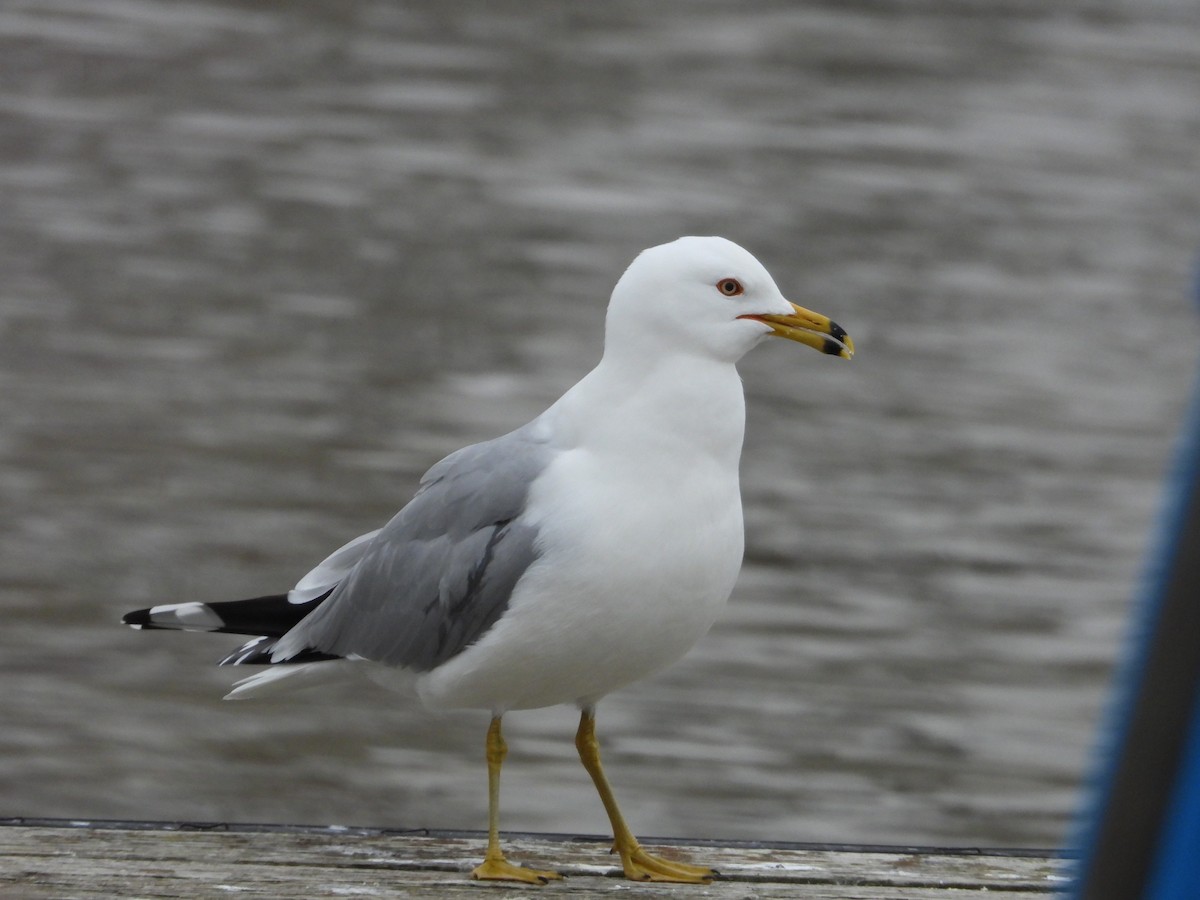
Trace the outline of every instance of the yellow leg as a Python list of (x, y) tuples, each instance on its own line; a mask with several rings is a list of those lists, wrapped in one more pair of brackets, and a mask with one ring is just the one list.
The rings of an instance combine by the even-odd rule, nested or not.
[(584, 708), (576, 737), (576, 745), (582, 764), (592, 778), (611, 823), (614, 835), (614, 851), (620, 854), (626, 878), (637, 881), (709, 883), (717, 872), (711, 868), (672, 861), (649, 854), (641, 847), (624, 820), (601, 765), (599, 754), (599, 744), (595, 735), (594, 709)]
[(501, 732), (501, 719), (498, 715), (492, 719), (487, 735), (486, 748), (489, 789), (488, 843), (484, 861), (471, 872), (474, 879), (516, 881), (544, 885), (548, 880), (563, 878), (558, 872), (536, 870), (513, 864), (507, 861), (500, 846), (499, 835), (499, 786), (501, 766), (507, 754), (507, 747)]

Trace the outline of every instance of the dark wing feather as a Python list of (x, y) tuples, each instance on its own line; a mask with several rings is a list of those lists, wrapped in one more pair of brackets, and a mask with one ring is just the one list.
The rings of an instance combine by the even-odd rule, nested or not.
[(270, 595), (243, 600), (206, 603), (193, 602), (166, 605), (132, 611), (123, 617), (122, 623), (139, 629), (192, 630), (274, 637), (281, 637), (321, 603), (328, 596), (327, 592), (302, 603), (291, 603), (287, 594)]

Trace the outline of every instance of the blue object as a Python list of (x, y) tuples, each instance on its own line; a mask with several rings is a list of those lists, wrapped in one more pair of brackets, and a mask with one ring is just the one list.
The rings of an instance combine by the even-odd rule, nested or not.
[(1200, 900), (1200, 385), (1198, 381), (1186, 422), (1169, 500), (1131, 654), (1123, 669), (1110, 745), (1100, 775), (1093, 812), (1086, 823), (1083, 856), (1073, 896), (1078, 900)]

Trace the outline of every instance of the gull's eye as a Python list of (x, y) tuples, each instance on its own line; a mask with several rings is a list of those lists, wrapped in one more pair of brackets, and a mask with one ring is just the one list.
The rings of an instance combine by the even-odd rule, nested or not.
[(721, 293), (731, 297), (743, 294), (744, 289), (742, 285), (737, 279), (731, 278), (724, 278), (717, 282), (716, 286)]

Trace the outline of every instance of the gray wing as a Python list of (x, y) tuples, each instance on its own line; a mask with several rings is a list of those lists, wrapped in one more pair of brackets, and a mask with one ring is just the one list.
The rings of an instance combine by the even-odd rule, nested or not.
[(424, 672), (448, 660), (477, 640), (502, 615), (517, 581), (537, 556), (535, 528), (522, 518), (531, 483), (555, 455), (551, 445), (527, 426), (497, 439), (460, 449), (428, 470), (415, 497), (371, 539), (359, 560), (338, 584), (328, 599), (281, 639), (272, 658), (278, 662), (305, 650), (362, 658)]

